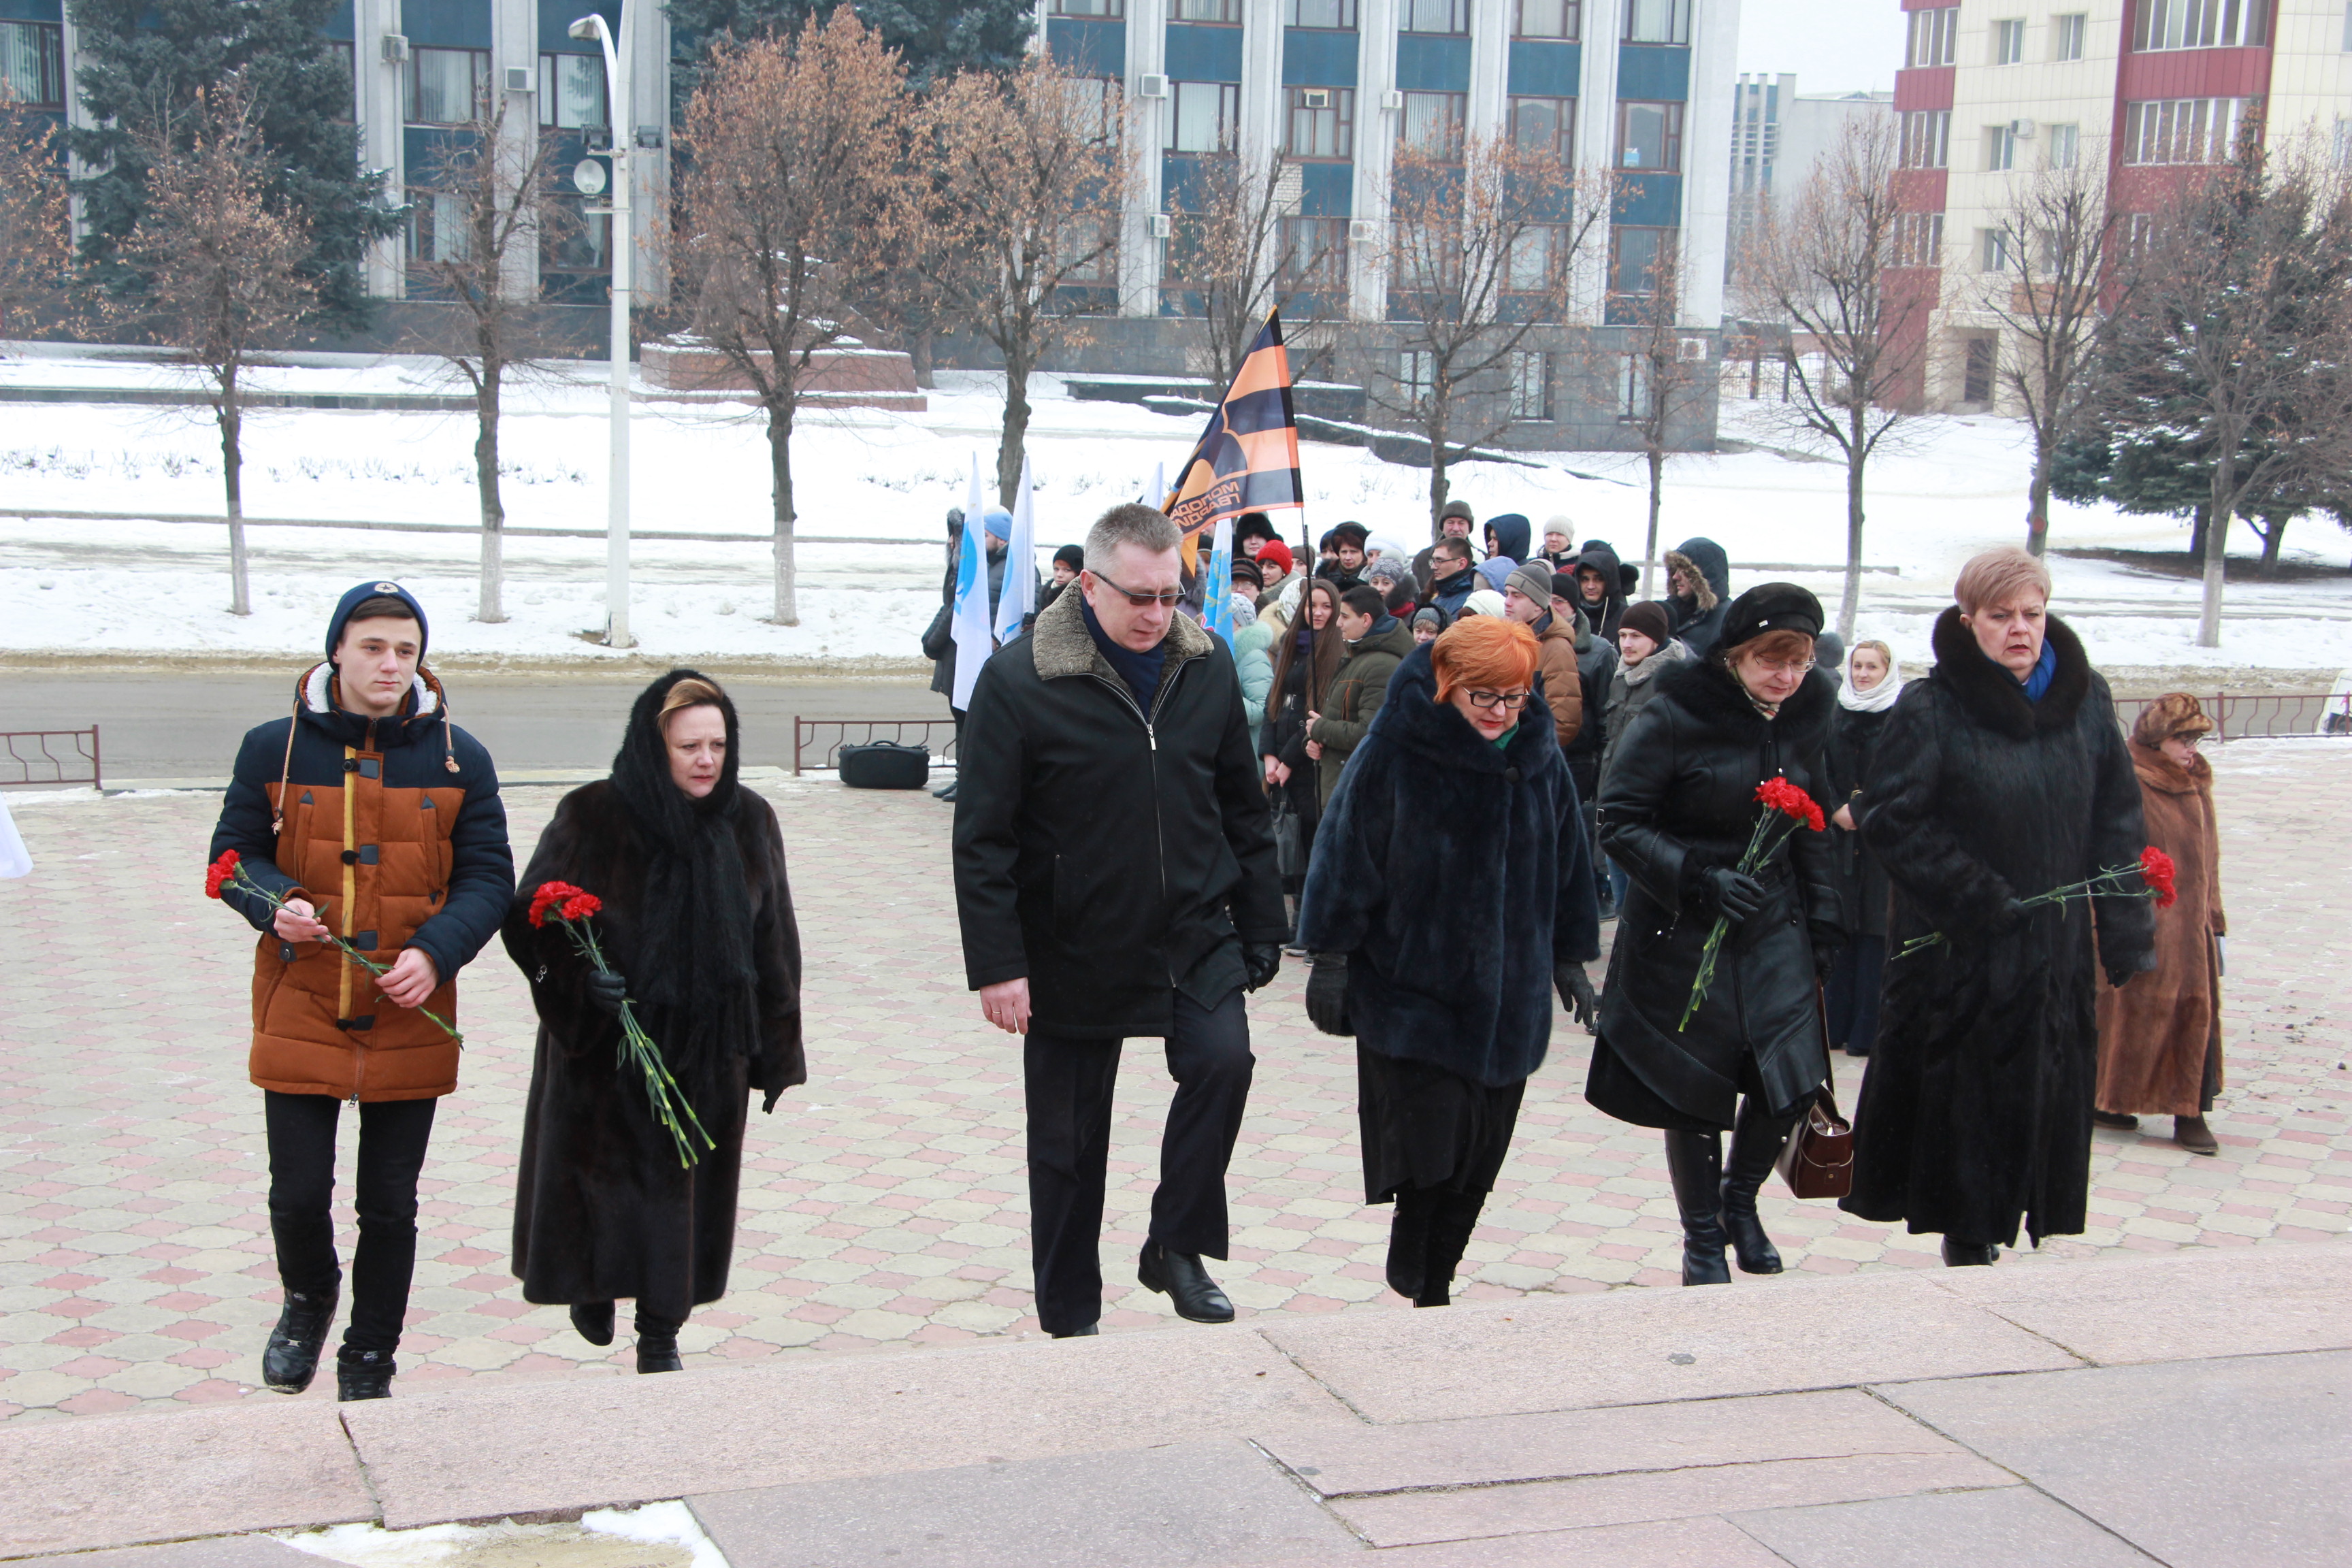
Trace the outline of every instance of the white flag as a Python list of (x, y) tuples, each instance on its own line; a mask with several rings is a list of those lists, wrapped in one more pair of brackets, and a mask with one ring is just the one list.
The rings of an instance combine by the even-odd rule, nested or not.
[(1035, 607), (1037, 580), (1034, 561), (1033, 503), (1029, 458), (1024, 454), (1018, 493), (1013, 505), (1003, 582), (994, 622), (995, 636), (1000, 644), (1020, 636), (1024, 620)]
[(967, 710), (981, 668), (994, 648), (989, 598), (987, 561), (984, 543), (986, 504), (982, 481), (979, 457), (975, 454), (961, 538), (951, 631), (958, 656), (950, 706), (959, 711)]

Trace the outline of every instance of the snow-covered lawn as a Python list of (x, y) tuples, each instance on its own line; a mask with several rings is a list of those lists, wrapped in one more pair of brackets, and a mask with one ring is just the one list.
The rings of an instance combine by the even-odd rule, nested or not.
[[(226, 529), (216, 524), (0, 518), (0, 651), (299, 653), (311, 649), (334, 595), (361, 576), (399, 577), (436, 612), (434, 647), (446, 654), (588, 663), (613, 656), (583, 636), (604, 624), (602, 540), (510, 539), (508, 623), (472, 622), (477, 542), (470, 536), (254, 528), (254, 616), (227, 616)], [(1001, 399), (999, 377), (948, 372), (923, 415), (851, 410), (806, 416), (793, 447), (802, 534), (903, 542), (801, 546), (801, 626), (771, 625), (771, 553), (762, 542), (637, 541), (633, 617), (651, 656), (827, 663), (909, 660), (939, 599), (943, 511), (962, 500), (973, 455), (992, 472)], [(2028, 446), (2021, 426), (1992, 418), (1929, 418), (1873, 466), (1864, 561), (1899, 570), (1865, 575), (1859, 627), (1918, 660), (1958, 563), (1978, 548), (2021, 539)], [(250, 516), (471, 524), (473, 420), (466, 414), (257, 410), (247, 425), (246, 506)], [(2313, 669), (2352, 666), (2352, 574), (2286, 584), (2232, 584), (2222, 649), (2193, 647), (2196, 584), (2059, 556), (2056, 603), (2105, 665)], [(0, 508), (217, 514), (220, 489), (217, 442), (204, 411), (136, 406), (0, 404)], [(1845, 529), (1842, 468), (1760, 451), (1675, 458), (1669, 466), (1661, 545), (1705, 533), (1725, 544), (1735, 563), (1782, 564), (1834, 605)], [(765, 535), (770, 482), (762, 426), (740, 408), (644, 402), (633, 426), (635, 525), (655, 531)], [(1031, 436), (1042, 546), (1076, 540), (1101, 509), (1144, 490), (1157, 462), (1173, 469), (1189, 451), (1198, 422), (1068, 398), (1055, 377), (1036, 378)], [(605, 515), (604, 393), (590, 364), (569, 384), (526, 385), (510, 395), (502, 436), (511, 525), (602, 530)], [(1577, 538), (1605, 537), (1631, 560), (1642, 553), (1646, 501), (1638, 460), (1616, 454), (1533, 454), (1541, 468), (1475, 463), (1454, 470), (1454, 490), (1478, 511), (1571, 516)], [(1425, 537), (1425, 475), (1349, 447), (1306, 443), (1301, 457), (1314, 531), (1350, 518), (1409, 542)], [(456, 390), (431, 362), (392, 359), (357, 366), (271, 369), (264, 384), (314, 392)], [(2061, 506), (2054, 546), (2178, 550), (2186, 531), (2169, 521)], [(0, 384), (100, 387), (187, 384), (176, 371), (120, 361), (0, 361)], [(2289, 535), (2288, 558), (2344, 566), (2352, 541), (2327, 521), (2305, 520)], [(1755, 405), (1726, 402), (1726, 437), (1779, 441)], [(2231, 544), (2250, 555), (2259, 542), (2242, 529)], [(1735, 564), (1735, 590), (1762, 577)]]

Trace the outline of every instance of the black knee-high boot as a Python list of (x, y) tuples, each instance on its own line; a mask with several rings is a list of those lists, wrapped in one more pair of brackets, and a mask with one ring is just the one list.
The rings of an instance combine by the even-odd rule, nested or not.
[(1728, 1283), (1720, 1195), (1722, 1152), (1720, 1134), (1711, 1130), (1704, 1132), (1668, 1131), (1664, 1134), (1667, 1163), (1685, 1235), (1683, 1280), (1685, 1286)]
[(1418, 1300), (1424, 1287), (1430, 1234), (1441, 1194), (1434, 1189), (1403, 1187), (1396, 1192), (1385, 1273), (1390, 1288), (1410, 1300)]
[(1487, 1194), (1482, 1192), (1469, 1193), (1442, 1193), (1430, 1226), (1422, 1290), (1413, 1297), (1416, 1307), (1433, 1307), (1451, 1304), (1450, 1286), (1475, 1229)]
[(1796, 1119), (1773, 1120), (1752, 1095), (1741, 1100), (1720, 1191), (1723, 1223), (1741, 1270), (1753, 1274), (1776, 1274), (1783, 1270), (1781, 1259), (1758, 1216), (1757, 1200), (1763, 1180), (1774, 1167)]

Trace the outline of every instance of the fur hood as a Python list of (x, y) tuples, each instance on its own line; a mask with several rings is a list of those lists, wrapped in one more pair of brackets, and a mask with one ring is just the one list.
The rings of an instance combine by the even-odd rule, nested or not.
[(2039, 703), (2027, 700), (2021, 684), (2006, 668), (1983, 654), (1956, 605), (1945, 609), (1935, 625), (1931, 644), (1937, 661), (1929, 678), (1948, 689), (1973, 722), (2019, 742), (2070, 726), (2091, 688), (2092, 671), (2078, 638), (2054, 616), (2046, 618), (2045, 639), (2057, 653), (2057, 668), (2052, 684)]
[(1695, 537), (1667, 553), (1664, 559), (1669, 573), (1679, 567), (1689, 572), (1696, 582), (1697, 613), (1704, 614), (1729, 598), (1728, 557), (1720, 545), (1704, 537)]
[[(1039, 679), (1052, 679), (1092, 673), (1122, 687), (1124, 682), (1097, 649), (1084, 620), (1082, 595), (1065, 593), (1037, 616), (1032, 631), (1034, 664)], [(1161, 681), (1182, 663), (1210, 653), (1212, 635), (1181, 612), (1173, 615), (1163, 645), (1170, 656)]]

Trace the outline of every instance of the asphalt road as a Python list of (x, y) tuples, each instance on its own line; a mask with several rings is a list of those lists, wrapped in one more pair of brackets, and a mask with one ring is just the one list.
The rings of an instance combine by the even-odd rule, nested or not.
[[(243, 731), (290, 709), (295, 671), (284, 676), (135, 676), (32, 673), (0, 675), (0, 731), (100, 728), (106, 779), (226, 778)], [(456, 722), (487, 745), (502, 771), (605, 768), (617, 747), (625, 718), (642, 681), (467, 676), (447, 679)], [(738, 681), (728, 682), (741, 716), (744, 760), (748, 765), (791, 765), (795, 718), (947, 719), (947, 700), (917, 682)]]

